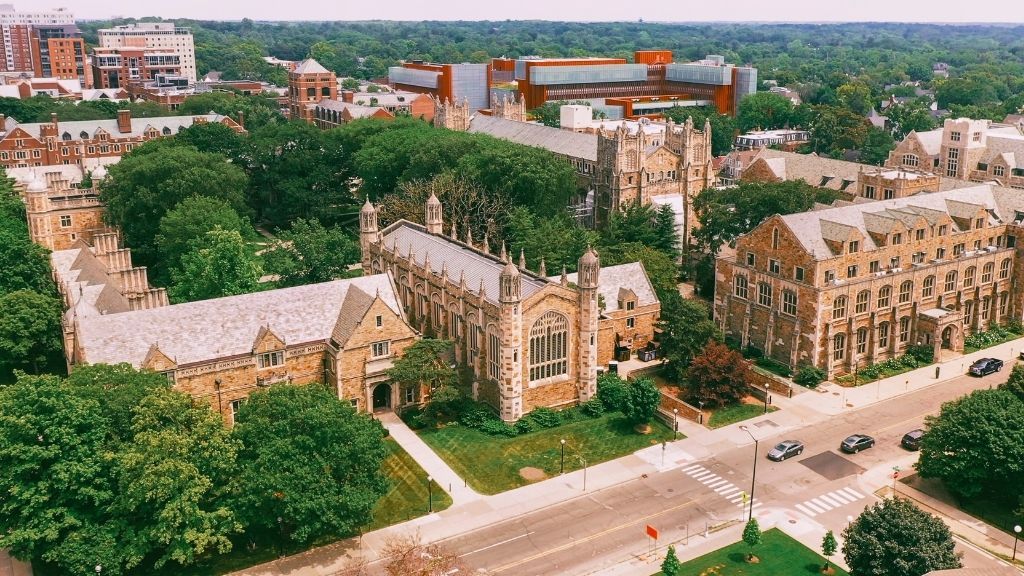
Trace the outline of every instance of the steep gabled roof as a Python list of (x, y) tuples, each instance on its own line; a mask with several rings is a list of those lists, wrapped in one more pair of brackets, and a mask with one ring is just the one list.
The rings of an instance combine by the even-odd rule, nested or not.
[(328, 74), (331, 72), (325, 68), (313, 58), (304, 60), (295, 68), (294, 73), (299, 74)]

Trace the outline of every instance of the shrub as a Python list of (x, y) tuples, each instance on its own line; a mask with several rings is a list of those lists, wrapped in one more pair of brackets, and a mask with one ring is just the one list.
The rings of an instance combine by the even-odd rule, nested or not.
[(655, 414), (660, 403), (660, 392), (651, 378), (647, 377), (642, 377), (630, 382), (623, 411), (628, 420), (635, 425), (648, 424)]
[(600, 397), (596, 397), (582, 404), (579, 409), (582, 414), (591, 418), (596, 418), (600, 416), (605, 412), (605, 408), (603, 402)]
[(521, 435), (536, 431), (541, 428), (536, 422), (528, 417), (524, 417), (517, 421), (513, 426), (516, 433)]
[(827, 375), (825, 371), (815, 366), (805, 364), (799, 367), (793, 381), (797, 384), (811, 388), (814, 388), (826, 379)]
[(932, 346), (922, 344), (920, 345), (912, 345), (907, 348), (907, 354), (913, 357), (920, 365), (924, 365), (932, 363), (934, 360), (934, 351)]
[(481, 406), (469, 409), (459, 417), (460, 424), (469, 428), (480, 429), (483, 424), (487, 421), (496, 419), (492, 412), (488, 409)]
[(752, 345), (748, 344), (745, 350), (743, 351), (743, 355), (745, 358), (756, 359), (763, 358), (764, 354), (763, 350)]
[(496, 418), (495, 418), (484, 421), (481, 425), (479, 429), (483, 433), (494, 436), (513, 437), (517, 435), (517, 430), (512, 426)]
[(606, 411), (623, 411), (625, 401), (627, 393), (627, 385), (617, 374), (605, 373), (598, 379), (597, 386), (597, 396), (601, 401)]
[(781, 376), (788, 377), (792, 374), (790, 367), (784, 363), (769, 357), (760, 357), (755, 362), (756, 365)]
[(562, 424), (562, 416), (551, 408), (541, 407), (531, 411), (524, 419), (532, 420), (539, 428), (552, 428)]

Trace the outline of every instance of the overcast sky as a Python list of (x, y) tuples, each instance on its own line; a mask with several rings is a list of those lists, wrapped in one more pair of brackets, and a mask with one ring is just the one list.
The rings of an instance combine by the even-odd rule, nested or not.
[(490, 0), (292, 0), (174, 0), (157, 2), (148, 0), (6, 0), (24, 9), (36, 6), (66, 6), (80, 19), (105, 19), (114, 16), (136, 17), (149, 16), (219, 20), (238, 20), (245, 17), (260, 20), (501, 20), (634, 21), (641, 17), (647, 21), (770, 21), (831, 22), (839, 21), (1024, 22), (1020, 0), (982, 0), (970, 3), (950, 0), (730, 0), (658, 0), (643, 2), (614, 0), (512, 0), (501, 2)]

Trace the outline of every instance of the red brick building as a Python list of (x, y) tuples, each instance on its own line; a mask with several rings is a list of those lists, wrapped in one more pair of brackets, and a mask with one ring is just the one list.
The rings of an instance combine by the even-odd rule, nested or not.
[(245, 131), (241, 126), (228, 117), (215, 114), (133, 119), (129, 110), (119, 111), (117, 119), (67, 122), (60, 123), (54, 113), (50, 122), (22, 124), (12, 122), (0, 115), (0, 128), (6, 128), (0, 135), (0, 165), (6, 168), (70, 164), (83, 164), (83, 160), (113, 157), (119, 157), (146, 141), (175, 134), (179, 131), (196, 123), (215, 122), (224, 124), (240, 132)]
[(313, 123), (315, 115), (315, 106), (322, 100), (336, 100), (338, 95), (338, 84), (336, 75), (325, 68), (315, 60), (311, 58), (303, 61), (289, 74), (289, 113), (291, 118), (304, 120)]

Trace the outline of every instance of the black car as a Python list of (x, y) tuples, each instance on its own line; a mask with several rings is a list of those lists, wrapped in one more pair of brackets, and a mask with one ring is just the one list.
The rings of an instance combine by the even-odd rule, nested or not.
[(1003, 361), (995, 358), (984, 358), (978, 360), (971, 365), (969, 369), (969, 374), (976, 376), (984, 376), (1001, 370), (1004, 364)]
[(920, 429), (915, 429), (905, 434), (901, 440), (901, 444), (905, 449), (913, 451), (919, 450), (921, 440), (924, 434), (924, 430)]
[(800, 455), (804, 449), (803, 443), (795, 440), (787, 440), (780, 443), (767, 453), (767, 458), (771, 460), (779, 462), (794, 456)]
[(852, 454), (871, 447), (875, 445), (875, 439), (869, 436), (861, 434), (855, 434), (846, 438), (841, 444), (840, 449), (844, 452)]

